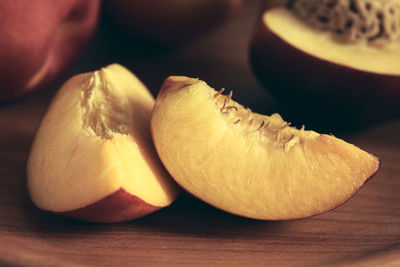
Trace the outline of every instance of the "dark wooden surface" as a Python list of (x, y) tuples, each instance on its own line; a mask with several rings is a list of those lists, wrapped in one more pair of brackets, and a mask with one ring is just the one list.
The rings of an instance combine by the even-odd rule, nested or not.
[[(87, 223), (64, 218), (40, 211), (31, 204), (26, 189), (26, 161), (35, 132), (55, 89), (44, 93), (0, 106), (0, 265), (35, 266), (55, 266), (182, 265), (222, 265), (226, 266), (283, 265), (301, 266), (320, 265), (348, 265), (355, 266), (400, 265), (400, 119), (359, 131), (345, 133), (331, 132), (382, 158), (382, 166), (377, 175), (362, 188), (356, 196), (340, 207), (328, 213), (308, 219), (284, 222), (267, 222), (244, 219), (221, 212), (185, 195), (181, 196), (172, 206), (154, 214), (138, 220), (116, 224), (101, 224)], [(120, 62), (139, 75), (155, 94), (166, 76), (170, 74), (180, 74), (198, 77), (207, 81), (216, 88), (225, 87), (235, 92), (236, 99), (262, 113), (269, 113), (283, 110), (260, 86), (251, 73), (247, 59), (247, 48), (258, 7), (258, 1), (248, 1), (242, 13), (219, 29), (178, 49), (156, 52), (129, 39), (120, 39), (119, 34), (103, 20), (100, 30), (88, 50), (70, 74), (94, 69), (108, 63)]]

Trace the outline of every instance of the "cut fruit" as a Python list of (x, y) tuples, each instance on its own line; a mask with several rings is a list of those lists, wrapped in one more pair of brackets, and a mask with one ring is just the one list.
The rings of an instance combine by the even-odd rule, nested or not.
[(370, 44), (374, 44), (378, 43), (383, 44), (400, 38), (400, 2), (397, 0), (373, 1), (369, 0), (343, 0), (339, 1), (303, 0), (292, 0), (288, 3), (288, 7), (299, 17), (310, 24), (314, 27), (330, 31), (340, 37), (343, 42), (365, 42)]
[(363, 42), (350, 42), (340, 41), (337, 34), (315, 28), (309, 23), (299, 18), (293, 11), (283, 7), (277, 7), (266, 11), (259, 26), (256, 31), (251, 46), (251, 61), (254, 72), (267, 89), (279, 100), (290, 108), (294, 109), (297, 114), (306, 115), (315, 121), (335, 123), (339, 125), (352, 126), (363, 125), (385, 120), (399, 113), (400, 91), (400, 41), (393, 41), (374, 45)]
[(222, 95), (221, 91), (217, 92), (202, 81), (185, 77), (172, 77), (166, 80), (157, 98), (151, 121), (151, 128), (155, 147), (164, 165), (175, 180), (190, 193), (202, 200), (216, 207), (231, 213), (255, 219), (278, 220), (301, 218), (323, 213), (336, 207), (348, 199), (370, 178), (376, 173), (379, 167), (379, 160), (372, 155), (335, 137), (292, 127), (277, 114), (269, 116), (254, 113), (231, 99), (232, 94)]
[(150, 128), (150, 118), (154, 103), (154, 98), (139, 79), (122, 66), (114, 64), (95, 72), (77, 75), (66, 82), (54, 99), (41, 124), (35, 139), (28, 162), (28, 189), (33, 202), (41, 209), (84, 220), (102, 222), (117, 222), (141, 217), (168, 205), (177, 197), (178, 188), (163, 167), (157, 156), (151, 139)]

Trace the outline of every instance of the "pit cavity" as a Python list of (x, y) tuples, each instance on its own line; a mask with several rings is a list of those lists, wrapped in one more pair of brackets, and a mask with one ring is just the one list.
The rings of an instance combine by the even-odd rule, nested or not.
[(390, 42), (396, 40), (400, 40), (400, 1), (396, 0), (288, 0), (288, 7), (301, 18), (317, 28), (332, 31), (344, 41), (353, 42), (365, 41), (368, 43), (381, 43)]
[(90, 135), (94, 135), (104, 139), (112, 139), (115, 134), (128, 134), (129, 129), (129, 125), (132, 120), (132, 105), (125, 96), (110, 83), (105, 70), (101, 69), (90, 74), (87, 81), (83, 86), (81, 94), (81, 107), (83, 111), (83, 127)]

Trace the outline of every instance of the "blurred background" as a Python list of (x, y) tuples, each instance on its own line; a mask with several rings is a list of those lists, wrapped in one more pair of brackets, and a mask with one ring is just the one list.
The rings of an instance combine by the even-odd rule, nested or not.
[[(70, 0), (59, 3), (71, 3), (65, 7), (66, 13), (52, 11), (44, 0), (33, 4), (29, 1), (25, 4), (37, 9), (38, 16), (32, 15), (18, 23), (13, 24), (3, 33), (8, 41), (0, 49), (9, 53), (0, 53), (0, 60), (9, 64), (0, 64), (0, 78), (5, 92), (0, 94), (1, 105), (7, 105), (9, 98), (13, 103), (38, 98), (43, 94), (51, 95), (69, 78), (74, 74), (92, 71), (112, 63), (118, 63), (127, 67), (144, 82), (155, 96), (167, 76), (172, 75), (183, 75), (203, 80), (216, 89), (224, 88), (234, 92), (234, 99), (256, 112), (264, 114), (280, 113), (287, 121), (298, 127), (306, 124), (306, 128), (337, 134), (350, 131), (359, 131), (372, 124), (354, 123), (351, 118), (353, 114), (356, 120), (369, 120), (368, 116), (374, 117), (374, 123), (384, 122), (392, 118), (390, 107), (375, 101), (381, 95), (391, 108), (397, 110), (397, 91), (386, 97), (386, 92), (379, 94), (379, 89), (364, 97), (357, 94), (368, 91), (363, 84), (354, 88), (343, 88), (347, 92), (341, 97), (329, 99), (330, 94), (335, 97), (335, 93), (328, 93), (324, 97), (324, 90), (317, 90), (308, 97), (306, 88), (294, 97), (290, 90), (271, 90), (283, 94), (283, 98), (276, 100), (267, 88), (263, 87), (255, 75), (250, 63), (250, 44), (259, 25), (262, 12), (267, 6), (282, 4), (282, 0), (265, 1), (261, 0), (198, 0), (186, 1), (182, 0), (164, 1), (157, 0), (141, 1), (118, 0), (114, 1), (88, 1)], [(43, 93), (29, 95), (22, 100), (17, 98), (29, 92), (44, 88), (48, 89)], [(269, 71), (263, 71), (263, 66), (258, 68), (259, 73), (268, 80), (274, 80)], [(13, 5), (7, 6), (5, 0), (0, 8), (23, 12)], [(96, 26), (95, 15), (96, 4), (101, 6), (100, 17)], [(26, 39), (32, 38), (32, 43), (20, 41), (16, 34), (27, 35)], [(41, 21), (39, 15), (50, 12), (54, 15), (48, 17), (46, 22)], [(280, 79), (292, 79), (283, 71), (278, 71)], [(318, 100), (327, 96), (330, 102), (326, 105)], [(345, 94), (356, 95), (347, 102)], [(352, 85), (358, 81), (349, 84), (342, 76), (344, 86)], [(288, 62), (283, 64), (283, 68), (287, 67), (292, 64)], [(382, 79), (385, 85), (392, 82)], [(23, 88), (27, 85), (34, 84), (31, 88)], [(74, 26), (66, 30), (68, 23)], [(300, 62), (294, 69), (302, 67)], [(351, 76), (352, 71), (343, 73)], [(61, 20), (66, 17), (67, 23)], [(26, 24), (33, 25), (25, 28)]]
[(183, 75), (198, 78), (205, 81), (214, 88), (225, 88), (234, 92), (234, 99), (258, 112), (266, 114), (279, 111), (277, 103), (273, 99), (258, 82), (252, 72), (249, 61), (249, 45), (261, 6), (261, 1), (257, 0), (246, 1), (246, 2), (227, 19), (218, 23), (198, 36), (191, 36), (191, 39), (165, 45), (156, 42), (146, 41), (139, 35), (132, 34), (122, 27), (115, 23), (112, 16), (107, 12), (103, 10), (99, 28), (88, 48), (68, 76), (76, 73), (94, 70), (111, 63), (116, 62), (127, 67), (142, 79), (152, 92), (155, 97), (165, 78), (171, 75)]
[[(205, 29), (197, 29), (198, 35), (193, 34), (179, 33), (175, 40), (169, 40), (164, 37), (157, 39), (141, 34), (140, 31), (121, 25), (116, 18), (116, 11), (112, 12), (108, 11), (108, 5), (103, 5), (98, 26), (95, 31), (93, 38), (83, 52), (67, 71), (64, 75), (43, 92), (14, 100), (9, 103), (3, 101), (3, 105), (10, 105), (36, 99), (49, 100), (51, 95), (69, 78), (74, 74), (96, 70), (110, 63), (120, 63), (128, 68), (144, 82), (155, 97), (165, 78), (171, 75), (184, 75), (201, 79), (205, 81), (214, 88), (225, 88), (234, 92), (234, 99), (260, 113), (268, 114), (282, 111), (270, 95), (258, 82), (253, 74), (249, 64), (249, 45), (261, 6), (261, 1), (257, 0), (245, 1), (230, 0), (232, 1), (207, 1), (211, 2), (227, 2), (227, 6), (235, 6), (227, 12), (227, 7), (218, 7), (217, 3), (215, 9), (222, 9), (215, 15), (202, 14), (201, 21), (213, 16), (223, 16), (223, 18), (208, 25)], [(171, 29), (164, 29), (164, 31), (171, 31)], [(174, 2), (186, 2), (178, 0)], [(162, 6), (157, 10), (163, 10)], [(207, 10), (211, 10), (208, 6)]]

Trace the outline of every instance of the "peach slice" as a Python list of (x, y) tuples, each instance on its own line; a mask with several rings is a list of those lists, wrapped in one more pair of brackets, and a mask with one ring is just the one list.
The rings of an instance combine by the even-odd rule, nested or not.
[[(307, 115), (302, 118), (312, 118), (312, 122), (320, 122), (324, 126), (327, 122), (341, 126), (351, 127), (379, 122), (399, 114), (400, 91), (400, 43), (398, 39), (391, 39), (382, 31), (367, 33), (364, 40), (353, 24), (362, 26), (362, 22), (357, 23), (349, 18), (347, 22), (348, 28), (337, 29), (341, 34), (316, 26), (297, 15), (293, 10), (281, 6), (267, 10), (263, 15), (261, 21), (254, 34), (250, 50), (251, 64), (256, 75), (263, 84), (280, 102), (285, 104), (298, 114)], [(326, 28), (334, 27), (333, 23), (326, 23)], [(328, 18), (320, 16), (320, 20), (325, 19), (329, 22)], [(393, 38), (397, 38), (398, 33), (393, 33)], [(350, 15), (357, 17), (352, 10)], [(342, 3), (347, 1), (336, 1)]]
[(231, 99), (232, 94), (222, 95), (221, 91), (217, 92), (202, 81), (185, 77), (172, 76), (166, 80), (157, 98), (151, 121), (151, 128), (155, 147), (164, 165), (174, 179), (186, 190), (200, 199), (216, 207), (231, 213), (251, 218), (269, 220), (283, 220), (307, 217), (325, 212), (338, 206), (348, 199), (370, 178), (377, 172), (380, 164), (378, 158), (334, 136), (321, 134), (292, 127), (277, 114), (269, 116), (254, 113)]
[(122, 66), (114, 64), (94, 72), (77, 75), (66, 82), (53, 100), (38, 130), (29, 158), (27, 171), (28, 175), (28, 188), (32, 201), (41, 209), (84, 220), (100, 222), (118, 222), (141, 217), (168, 205), (177, 197), (178, 191), (177, 186), (166, 172), (158, 158), (151, 139), (150, 128), (150, 118), (154, 103), (154, 98), (139, 79)]

